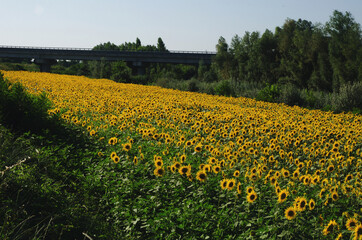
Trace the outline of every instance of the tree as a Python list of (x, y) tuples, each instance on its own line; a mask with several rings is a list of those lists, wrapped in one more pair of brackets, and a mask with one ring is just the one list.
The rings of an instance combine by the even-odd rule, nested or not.
[(361, 50), (362, 41), (361, 40), (361, 28), (359, 24), (355, 22), (354, 18), (352, 17), (351, 13), (347, 12), (343, 13), (335, 10), (330, 18), (329, 22), (327, 22), (325, 30), (330, 38), (329, 45), (329, 56), (333, 71), (333, 86), (334, 90), (338, 90), (340, 86), (348, 82), (353, 82), (358, 80), (359, 73), (359, 69), (361, 65), (361, 59), (357, 56)]
[(132, 71), (127, 65), (124, 61), (115, 61), (117, 62), (112, 62), (111, 65), (112, 75), (109, 77), (113, 80), (117, 82), (130, 82)]
[(161, 37), (158, 38), (157, 46), (157, 50), (160, 51), (167, 51), (166, 48), (166, 47)]
[(140, 40), (137, 36), (136, 41), (136, 43), (135, 44), (137, 49), (139, 49), (142, 45)]
[(232, 56), (228, 51), (228, 44), (227, 44), (225, 39), (221, 36), (218, 41), (218, 43), (216, 46), (216, 51), (217, 51), (216, 55), (214, 59), (214, 64), (212, 67), (216, 68), (217, 71), (222, 79), (228, 79), (232, 77)]

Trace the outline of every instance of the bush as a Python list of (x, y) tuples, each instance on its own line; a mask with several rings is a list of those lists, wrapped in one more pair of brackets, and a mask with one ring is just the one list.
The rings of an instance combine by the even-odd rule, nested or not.
[(283, 86), (280, 92), (279, 101), (286, 104), (290, 106), (298, 105), (299, 106), (303, 106), (304, 104), (304, 102), (301, 96), (301, 92), (295, 85), (291, 84), (287, 84)]
[(229, 80), (223, 80), (219, 82), (218, 82), (215, 88), (214, 89), (215, 94), (219, 95), (228, 96), (233, 96), (235, 95), (231, 85), (231, 81)]
[(347, 83), (343, 85), (339, 88), (339, 93), (334, 95), (333, 102), (333, 110), (337, 112), (346, 111), (350, 111), (352, 110), (357, 111), (357, 109), (362, 109), (362, 82), (358, 82), (354, 83)]
[(277, 102), (280, 94), (280, 89), (278, 86), (278, 85), (273, 84), (271, 85), (267, 85), (266, 87), (259, 91), (258, 95), (257, 96), (257, 100), (265, 101), (270, 102)]
[(48, 109), (51, 107), (51, 103), (44, 92), (37, 96), (28, 94), (24, 88), (20, 83), (16, 83), (12, 84), (10, 83), (0, 75), (0, 117), (3, 123), (9, 126), (14, 127), (20, 130), (28, 130), (39, 131), (47, 125), (47, 121), (49, 117), (48, 113)]
[(188, 84), (188, 88), (187, 90), (191, 92), (198, 92), (199, 90), (198, 82), (197, 79), (191, 79)]

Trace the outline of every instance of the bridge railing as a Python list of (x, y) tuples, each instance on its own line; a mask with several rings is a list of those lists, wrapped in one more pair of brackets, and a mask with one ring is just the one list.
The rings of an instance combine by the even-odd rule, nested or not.
[[(161, 52), (159, 51), (146, 51), (122, 50), (95, 50), (92, 48), (77, 48), (57, 47), (45, 47), (25, 46), (16, 46), (0, 45), (0, 48), (8, 48), (23, 49), (27, 49), (50, 50), (65, 50), (84, 51), (115, 51), (134, 52)], [(165, 52), (173, 53), (177, 53), (196, 54), (216, 54), (216, 52), (210, 51), (193, 51), (173, 50), (168, 50)]]

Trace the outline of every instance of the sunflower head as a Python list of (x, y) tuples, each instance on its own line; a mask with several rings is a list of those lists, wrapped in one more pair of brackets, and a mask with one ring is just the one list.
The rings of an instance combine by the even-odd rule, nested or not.
[(165, 172), (164, 168), (160, 167), (157, 167), (154, 171), (154, 175), (160, 177), (162, 177), (163, 176)]
[(228, 183), (228, 179), (225, 179), (224, 177), (224, 179), (220, 181), (220, 185), (223, 190), (225, 190), (227, 187)]
[(256, 201), (257, 197), (257, 193), (253, 191), (254, 192), (249, 193), (247, 196), (247, 201), (250, 203), (254, 203)]
[(354, 231), (354, 230), (358, 224), (358, 221), (354, 218), (349, 218), (346, 223), (346, 228), (350, 231)]
[(287, 198), (289, 194), (290, 193), (286, 190), (284, 189), (280, 191), (278, 195), (278, 202), (281, 203), (285, 201), (286, 201)]
[(326, 227), (325, 227), (323, 231), (323, 235), (327, 235), (333, 232), (338, 230), (339, 228), (339, 227), (335, 220), (330, 220), (330, 221)]
[(311, 198), (309, 202), (308, 206), (309, 204), (309, 209), (312, 210), (315, 208), (315, 201), (312, 199)]
[(127, 143), (123, 145), (123, 150), (127, 152), (131, 149), (132, 146), (131, 143)]
[(201, 170), (199, 171), (198, 171), (196, 175), (196, 179), (200, 181), (200, 182), (204, 182), (206, 180), (207, 176), (206, 172)]
[(285, 212), (285, 217), (289, 220), (291, 220), (295, 218), (297, 214), (297, 212), (295, 208), (296, 207), (291, 206), (293, 207), (289, 207), (285, 210), (284, 214)]
[(227, 188), (228, 190), (232, 190), (235, 186), (236, 184), (236, 180), (234, 179), (229, 179), (227, 183)]
[(360, 222), (354, 229), (354, 239), (361, 239), (362, 235), (362, 225)]

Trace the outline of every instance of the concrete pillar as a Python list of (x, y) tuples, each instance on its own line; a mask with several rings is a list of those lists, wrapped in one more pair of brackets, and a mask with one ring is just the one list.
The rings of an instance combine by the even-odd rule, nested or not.
[(144, 62), (136, 61), (138, 62), (134, 61), (136, 62), (132, 62), (133, 70), (133, 74), (142, 75), (146, 74), (145, 73), (145, 67), (143, 63)]
[(40, 70), (40, 72), (50, 72), (51, 68), (51, 64), (52, 65), (56, 63), (56, 60), (52, 59), (46, 59), (38, 58), (40, 59), (35, 59), (34, 63), (35, 62), (38, 66), (39, 64)]

